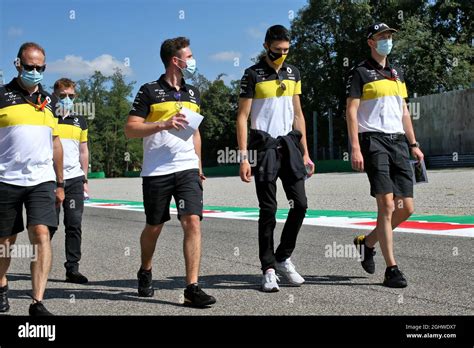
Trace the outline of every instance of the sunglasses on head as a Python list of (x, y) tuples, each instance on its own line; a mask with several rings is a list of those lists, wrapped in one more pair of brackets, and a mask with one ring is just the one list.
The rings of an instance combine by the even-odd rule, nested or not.
[(22, 63), (21, 62), (21, 66), (27, 71), (31, 71), (35, 69), (38, 72), (44, 72), (46, 68), (46, 64), (41, 66), (34, 65), (30, 65)]
[(61, 99), (66, 99), (64, 98), (69, 97), (70, 99), (74, 99), (76, 95), (77, 94), (71, 93), (73, 94), (61, 93), (59, 95), (60, 100)]

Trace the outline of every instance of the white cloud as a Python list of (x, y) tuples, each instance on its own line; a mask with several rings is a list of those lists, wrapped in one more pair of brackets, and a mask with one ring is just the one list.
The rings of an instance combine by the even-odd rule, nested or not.
[(241, 57), (241, 53), (240, 52), (230, 51), (223, 51), (214, 54), (210, 56), (210, 59), (216, 61), (229, 61), (233, 62), (235, 58), (239, 58)]
[(132, 74), (132, 69), (124, 63), (126, 61), (121, 61), (108, 54), (103, 54), (91, 60), (86, 60), (79, 56), (71, 55), (66, 55), (64, 59), (60, 59), (52, 62), (47, 62), (48, 72), (58, 73), (70, 77), (84, 77), (92, 75), (96, 71), (100, 71), (103, 75), (108, 76), (112, 75), (114, 73), (114, 69), (119, 68), (123, 74), (128, 76)]
[(9, 27), (7, 32), (7, 36), (10, 37), (18, 37), (22, 35), (23, 33), (23, 29), (18, 27)]
[(255, 39), (260, 39), (263, 41), (265, 34), (265, 33), (264, 29), (255, 27), (251, 27), (247, 29), (246, 32), (249, 36)]

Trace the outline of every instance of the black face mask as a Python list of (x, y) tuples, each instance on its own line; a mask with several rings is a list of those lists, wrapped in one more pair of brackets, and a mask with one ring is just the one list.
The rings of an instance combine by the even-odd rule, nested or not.
[(272, 62), (278, 65), (283, 64), (283, 63), (287, 56), (286, 54), (278, 53), (274, 52), (270, 49), (267, 50), (267, 55)]

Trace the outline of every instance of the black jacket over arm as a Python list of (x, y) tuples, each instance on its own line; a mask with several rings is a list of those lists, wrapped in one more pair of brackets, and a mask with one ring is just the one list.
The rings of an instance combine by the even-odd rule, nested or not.
[[(293, 130), (286, 135), (274, 138), (265, 131), (251, 129), (250, 133), (248, 149), (257, 151), (257, 164), (253, 169), (256, 180), (261, 181), (274, 181), (276, 178), (281, 167), (283, 169), (281, 175), (287, 176), (288, 179), (299, 180), (306, 176), (306, 170), (303, 159), (303, 151), (300, 143), (302, 134), (299, 130)], [(281, 160), (281, 165), (278, 164)]]

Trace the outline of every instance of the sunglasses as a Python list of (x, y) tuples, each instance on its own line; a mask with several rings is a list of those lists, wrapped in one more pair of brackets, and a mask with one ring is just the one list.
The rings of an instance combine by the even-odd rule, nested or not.
[(46, 68), (46, 64), (42, 66), (33, 65), (29, 65), (27, 64), (21, 63), (21, 66), (27, 71), (31, 71), (35, 69), (38, 72), (44, 72)]
[(72, 93), (73, 94), (61, 93), (59, 95), (60, 100), (61, 99), (66, 99), (64, 98), (69, 97), (70, 99), (74, 99), (76, 96), (76, 94)]
[(178, 112), (183, 108), (183, 103), (181, 101), (181, 93), (179, 92), (175, 92), (173, 96), (174, 96), (174, 98), (177, 102), (176, 101), (175, 107)]

